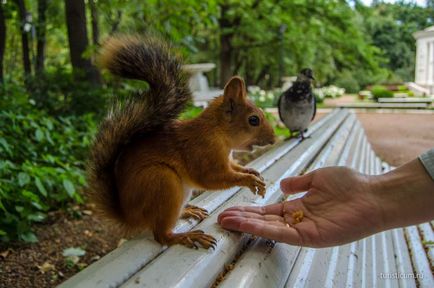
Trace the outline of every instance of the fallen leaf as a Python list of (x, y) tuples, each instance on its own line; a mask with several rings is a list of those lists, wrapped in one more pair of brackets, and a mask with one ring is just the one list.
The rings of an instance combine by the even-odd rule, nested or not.
[(0, 253), (0, 255), (3, 259), (7, 259), (6, 258), (12, 250), (10, 249), (8, 249)]
[(78, 256), (76, 257), (84, 256), (86, 253), (86, 251), (78, 247), (69, 247), (71, 248), (64, 249), (62, 255), (66, 257), (71, 256)]
[(89, 260), (93, 261), (91, 262), (99, 260), (101, 257), (98, 255), (96, 255)]
[(90, 203), (86, 205), (90, 208), (94, 208), (97, 206), (93, 203)]
[(127, 241), (126, 239), (122, 238), (118, 241), (117, 247), (119, 247)]
[(81, 262), (77, 264), (77, 266), (79, 269), (80, 270), (81, 270), (88, 266), (88, 264), (87, 263), (83, 263)]
[(86, 215), (91, 215), (94, 213), (90, 210), (83, 210), (82, 213)]
[(51, 270), (55, 270), (55, 265), (52, 264), (48, 262), (46, 262), (41, 265), (36, 265), (38, 268), (42, 273), (43, 275), (46, 271), (47, 272)]
[(66, 262), (70, 265), (72, 266), (78, 263), (80, 259), (78, 256), (70, 256), (66, 257)]

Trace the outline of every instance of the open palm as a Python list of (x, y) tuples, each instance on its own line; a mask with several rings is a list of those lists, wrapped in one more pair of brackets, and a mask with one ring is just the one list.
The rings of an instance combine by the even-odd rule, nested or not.
[[(330, 167), (320, 169), (302, 176), (284, 179), (281, 183), (282, 192), (289, 194), (304, 191), (308, 191), (301, 198), (261, 207), (233, 207), (226, 210), (219, 215), (218, 222), (223, 228), (250, 233), (278, 241), (296, 245), (315, 247), (333, 246), (350, 242), (372, 234), (382, 230), (383, 222), (381, 208), (377, 199), (371, 191), (368, 178), (350, 169), (342, 167)], [(294, 224), (293, 213), (301, 210), (305, 216), (300, 223)]]

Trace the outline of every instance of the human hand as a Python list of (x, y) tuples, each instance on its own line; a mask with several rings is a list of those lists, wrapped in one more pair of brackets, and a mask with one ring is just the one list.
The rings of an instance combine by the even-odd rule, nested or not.
[[(303, 191), (308, 191), (303, 197), (293, 200), (261, 207), (232, 207), (219, 214), (218, 223), (224, 228), (232, 230), (250, 233), (260, 236), (289, 244), (314, 247), (324, 247), (347, 243), (375, 233), (384, 230), (384, 223), (379, 200), (371, 188), (371, 176), (366, 176), (348, 168), (340, 167), (330, 167), (317, 170), (302, 176), (288, 178), (281, 181), (281, 188), (285, 195)], [(303, 210), (304, 218), (300, 223), (293, 224), (292, 213)]]

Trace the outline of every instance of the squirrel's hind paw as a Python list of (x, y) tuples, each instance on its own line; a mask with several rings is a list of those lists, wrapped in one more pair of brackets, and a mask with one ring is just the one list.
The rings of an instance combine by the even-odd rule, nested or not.
[(214, 250), (216, 246), (217, 242), (215, 238), (212, 236), (204, 233), (204, 232), (200, 230), (197, 230), (188, 232), (185, 233), (173, 234), (173, 238), (170, 241), (170, 245), (179, 244), (186, 246), (186, 247), (191, 248), (198, 249), (199, 247), (200, 246), (206, 249), (212, 248)]

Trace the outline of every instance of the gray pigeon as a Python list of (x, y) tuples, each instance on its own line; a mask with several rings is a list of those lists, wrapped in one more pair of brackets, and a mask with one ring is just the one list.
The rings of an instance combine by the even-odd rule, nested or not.
[(312, 91), (312, 86), (311, 84), (314, 79), (312, 69), (306, 68), (301, 70), (292, 86), (281, 95), (278, 102), (278, 108), (280, 119), (290, 131), (292, 136), (292, 132), (299, 132), (302, 140), (305, 138), (303, 134), (307, 129), (310, 123), (314, 119), (316, 112), (316, 101)]

